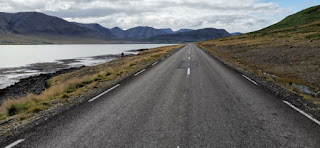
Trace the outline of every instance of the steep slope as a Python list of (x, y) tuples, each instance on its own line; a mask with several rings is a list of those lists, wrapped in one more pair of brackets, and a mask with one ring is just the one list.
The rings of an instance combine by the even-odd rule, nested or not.
[(37, 44), (60, 43), (100, 43), (107, 42), (106, 37), (103, 36), (90, 29), (73, 24), (60, 18), (47, 15), (42, 13), (34, 12), (5, 13), (0, 13), (0, 44)]
[(302, 25), (308, 24), (312, 22), (320, 20), (320, 6), (315, 6), (310, 8), (309, 8), (287, 17), (283, 20), (271, 26), (261, 30), (262, 31), (272, 31), (285, 28), (301, 26)]
[(294, 14), (271, 26), (258, 31), (246, 34), (215, 40), (206, 41), (198, 43), (197, 45), (213, 53), (226, 59), (234, 64), (254, 73), (259, 76), (290, 90), (302, 96), (307, 100), (312, 102), (320, 106), (320, 100), (318, 99), (320, 95), (320, 41), (320, 6), (315, 6)]
[(113, 34), (109, 29), (104, 27), (99, 24), (95, 23), (90, 24), (86, 24), (74, 22), (73, 23), (81, 27), (84, 27), (92, 30), (96, 32), (96, 33), (101, 35), (107, 38), (114, 38), (117, 36), (113, 35)]
[(150, 40), (161, 41), (168, 41), (187, 42), (202, 41), (204, 40), (213, 39), (230, 36), (230, 35), (227, 31), (223, 29), (205, 28), (206, 29), (202, 29), (190, 31), (176, 33), (172, 34), (168, 34), (151, 37)]
[(57, 35), (78, 36), (99, 37), (96, 33), (86, 28), (80, 27), (64, 20), (56, 17), (46, 15), (41, 13), (33, 12), (22, 12), (18, 13), (11, 14), (7, 13), (0, 13), (1, 17), (1, 26), (5, 25), (6, 31), (9, 31), (13, 33), (27, 35), (35, 35), (39, 34), (44, 35)]

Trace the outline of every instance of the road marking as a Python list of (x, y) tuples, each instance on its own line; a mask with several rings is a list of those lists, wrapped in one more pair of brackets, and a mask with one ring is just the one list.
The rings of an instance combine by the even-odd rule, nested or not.
[(191, 54), (191, 52), (188, 53)]
[(187, 73), (187, 75), (190, 75), (190, 68), (188, 68)]
[(169, 57), (169, 55), (166, 56)]
[(163, 60), (164, 60), (164, 58), (160, 59)]
[(176, 147), (179, 148), (179, 146)]
[(152, 64), (152, 66), (156, 65), (158, 62), (156, 62)]
[(88, 101), (89, 102), (91, 102), (97, 99), (107, 93), (116, 88), (120, 86), (120, 84), (118, 84), (116, 85), (104, 92), (93, 98)]
[(188, 57), (189, 61), (191, 58), (192, 57)]
[(137, 73), (133, 75), (136, 76), (140, 74), (146, 70), (147, 69), (144, 69), (140, 71)]
[(257, 85), (259, 84), (248, 77), (244, 75), (241, 75), (248, 80), (256, 85)]
[(282, 101), (289, 106), (297, 111), (305, 116), (319, 125), (320, 125), (320, 121), (319, 121), (308, 114), (296, 107), (287, 101)]
[(25, 140), (26, 139), (20, 139), (11, 144), (5, 147), (6, 148), (11, 148), (17, 145)]

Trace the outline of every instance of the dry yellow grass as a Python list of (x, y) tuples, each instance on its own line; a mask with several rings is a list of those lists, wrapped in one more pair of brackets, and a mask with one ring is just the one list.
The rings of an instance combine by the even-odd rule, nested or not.
[(51, 105), (50, 101), (53, 100), (60, 102), (63, 102), (72, 100), (77, 99), (78, 96), (86, 92), (91, 89), (96, 88), (103, 85), (104, 86), (120, 80), (127, 76), (128, 76), (165, 56), (169, 52), (170, 52), (181, 47), (185, 45), (177, 45), (175, 46), (161, 47), (148, 50), (142, 52), (137, 55), (124, 57), (119, 59), (114, 60), (107, 63), (81, 69), (73, 72), (60, 75), (48, 80), (50, 87), (38, 95), (30, 94), (25, 97), (17, 99), (11, 99), (4, 101), (0, 108), (0, 119), (4, 119), (9, 116), (19, 115), (19, 119), (22, 120), (31, 117), (35, 114), (43, 110), (48, 109)]
[[(290, 90), (302, 96), (315, 104), (320, 104), (320, 54), (319, 56), (320, 50), (320, 21), (316, 21), (309, 24), (293, 27), (285, 28), (274, 30), (268, 32), (260, 31), (252, 33), (215, 40), (206, 41), (197, 43), (198, 46), (228, 60), (235, 65), (239, 66), (281, 86)], [(292, 86), (293, 83), (309, 87), (309, 89), (319, 94), (317, 95), (310, 95)]]

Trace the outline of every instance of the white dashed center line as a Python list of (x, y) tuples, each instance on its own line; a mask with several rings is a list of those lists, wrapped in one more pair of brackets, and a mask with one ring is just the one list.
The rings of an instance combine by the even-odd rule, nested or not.
[(192, 57), (188, 57), (189, 61), (191, 58)]
[(187, 73), (187, 75), (190, 75), (190, 68), (188, 68)]

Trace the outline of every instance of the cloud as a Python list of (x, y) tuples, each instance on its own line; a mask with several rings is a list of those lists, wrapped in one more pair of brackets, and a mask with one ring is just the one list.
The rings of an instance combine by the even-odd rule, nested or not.
[(10, 12), (27, 11), (36, 11), (64, 18), (69, 21), (75, 21), (85, 23), (99, 23), (104, 26), (109, 28), (117, 26), (127, 29), (137, 26), (150, 26), (158, 28), (172, 28), (176, 30), (182, 28), (190, 28), (195, 29), (208, 27), (217, 28), (222, 28), (226, 29), (230, 32), (248, 32), (260, 29), (278, 21), (285, 16), (293, 12), (291, 10), (283, 8), (274, 3), (257, 0), (176, 0), (175, 1), (169, 0), (0, 0), (1, 7), (0, 11)]

